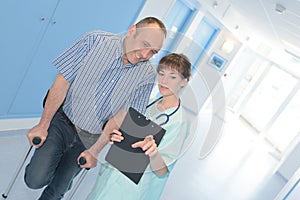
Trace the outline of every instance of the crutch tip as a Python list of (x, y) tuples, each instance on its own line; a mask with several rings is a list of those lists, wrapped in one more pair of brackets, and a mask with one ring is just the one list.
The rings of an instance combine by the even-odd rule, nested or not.
[(2, 196), (5, 200), (8, 196), (4, 194), (3, 195), (2, 193)]

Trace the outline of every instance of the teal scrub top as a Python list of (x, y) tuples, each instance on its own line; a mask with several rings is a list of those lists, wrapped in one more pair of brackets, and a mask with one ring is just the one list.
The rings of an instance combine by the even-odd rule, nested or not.
[[(181, 106), (177, 112), (170, 116), (169, 122), (161, 126), (167, 131), (158, 147), (159, 152), (168, 167), (169, 172), (163, 176), (157, 176), (151, 169), (149, 164), (139, 183), (136, 184), (108, 163), (102, 163), (96, 182), (91, 192), (88, 196), (87, 200), (116, 200), (114, 199), (123, 200), (159, 200), (164, 188), (170, 173), (172, 170), (179, 156), (185, 140), (189, 132), (190, 124)], [(146, 110), (146, 117), (159, 124), (164, 123), (167, 117), (161, 117), (157, 119), (155, 118), (163, 113), (168, 114), (172, 113), (177, 107), (170, 108), (162, 112), (157, 109), (157, 102)]]

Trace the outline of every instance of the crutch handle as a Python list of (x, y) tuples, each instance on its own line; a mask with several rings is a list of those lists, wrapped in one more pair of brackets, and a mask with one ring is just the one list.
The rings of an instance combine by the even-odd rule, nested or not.
[[(82, 165), (86, 164), (86, 159), (84, 157), (80, 157), (79, 160), (79, 164)], [(89, 170), (91, 168), (86, 168), (86, 170)]]
[(41, 140), (41, 138), (39, 137), (34, 137), (32, 141), (34, 145), (36, 145), (40, 144)]

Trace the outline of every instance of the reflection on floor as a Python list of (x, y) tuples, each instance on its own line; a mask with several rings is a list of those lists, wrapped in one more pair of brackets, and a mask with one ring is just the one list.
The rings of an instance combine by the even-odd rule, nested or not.
[[(268, 147), (246, 128), (233, 116), (227, 117), (222, 136), (215, 148), (209, 156), (201, 160), (199, 158), (199, 147), (201, 143), (199, 136), (205, 132), (208, 125), (210, 116), (204, 114), (199, 116), (199, 122), (197, 132), (198, 135), (182, 158), (179, 160), (170, 177), (162, 197), (163, 200), (182, 200), (182, 199), (195, 200), (273, 200), (286, 182), (281, 176), (273, 172), (279, 161), (270, 155)], [(25, 135), (27, 130), (19, 130), (13, 131), (0, 132), (0, 148), (1, 152), (0, 179), (0, 191), (4, 192), (20, 161), (29, 147)], [(29, 189), (24, 185), (23, 178), (24, 171), (22, 171), (10, 193), (8, 199), (10, 200), (37, 199), (42, 190), (33, 190)], [(72, 199), (80, 200), (85, 198), (94, 183), (98, 168), (89, 171), (86, 177)]]

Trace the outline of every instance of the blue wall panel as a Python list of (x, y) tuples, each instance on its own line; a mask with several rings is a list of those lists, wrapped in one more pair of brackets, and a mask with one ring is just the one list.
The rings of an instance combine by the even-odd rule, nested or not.
[(119, 33), (126, 32), (129, 26), (135, 22), (137, 16), (144, 4), (146, 0), (112, 0), (108, 1), (102, 0), (90, 0), (82, 1), (60, 0), (55, 1), (51, 0), (43, 1), (33, 0), (29, 0), (25, 2), (15, 0), (5, 1), (0, 3), (0, 24), (1, 28), (0, 37), (0, 57), (2, 61), (0, 69), (0, 92), (1, 96), (0, 113), (0, 118), (9, 118), (40, 117), (42, 110), (42, 100), (47, 90), (51, 85), (56, 76), (57, 72), (51, 63), (56, 57), (78, 37), (86, 32), (97, 29)]
[(41, 18), (51, 16), (51, 12), (55, 8), (56, 2), (52, 1), (41, 2), (36, 0), (20, 1), (11, 0), (13, 1), (3, 1), (0, 5), (0, 24), (1, 28), (0, 37), (0, 57), (1, 61), (0, 74), (0, 93), (1, 97), (0, 110), (0, 116), (7, 116), (15, 98), (30, 66), (32, 60), (36, 51), (37, 42), (40, 40), (42, 34), (46, 28), (47, 24), (45, 20), (41, 20)]

